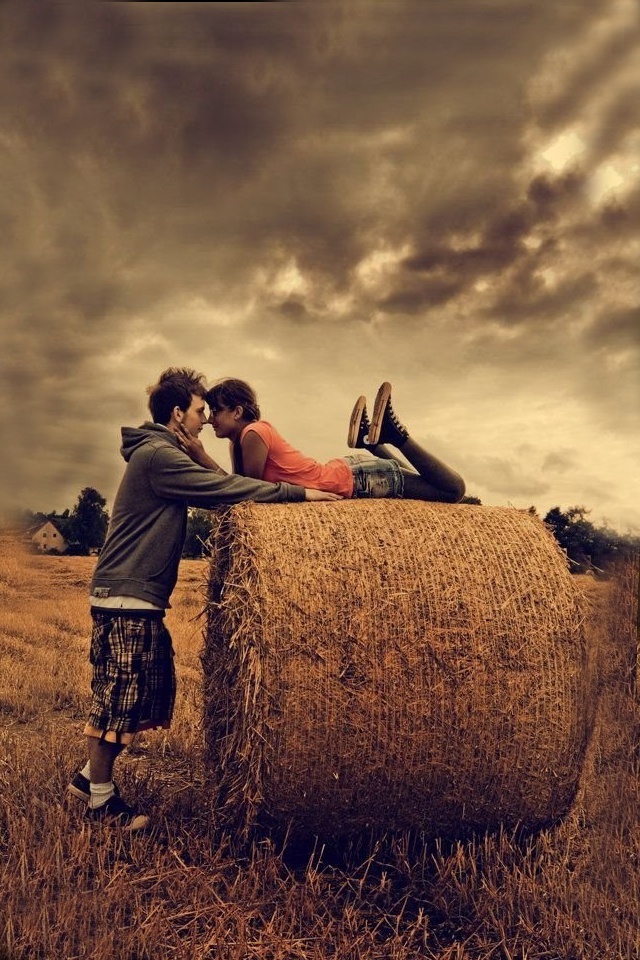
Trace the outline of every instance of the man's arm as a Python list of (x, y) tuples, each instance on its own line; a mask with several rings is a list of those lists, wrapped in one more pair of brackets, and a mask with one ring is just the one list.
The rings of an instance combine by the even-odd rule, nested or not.
[(178, 448), (169, 443), (157, 444), (150, 454), (149, 477), (155, 495), (169, 499), (182, 500), (190, 506), (211, 508), (224, 504), (233, 504), (248, 500), (258, 502), (300, 502), (306, 500), (329, 500), (342, 499), (337, 495), (325, 491), (311, 490), (285, 482), (272, 483), (232, 474), (218, 473), (200, 466)]

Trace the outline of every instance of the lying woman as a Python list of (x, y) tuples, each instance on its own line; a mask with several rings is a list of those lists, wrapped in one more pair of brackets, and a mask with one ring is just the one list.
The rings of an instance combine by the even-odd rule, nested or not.
[[(346, 498), (372, 498), (395, 497), (455, 503), (462, 499), (466, 488), (461, 476), (417, 444), (395, 415), (391, 405), (391, 385), (385, 381), (379, 389), (370, 421), (367, 413), (365, 396), (359, 397), (351, 414), (347, 443), (349, 447), (366, 451), (331, 460), (323, 464), (294, 449), (269, 422), (261, 419), (256, 394), (246, 381), (231, 378), (219, 381), (205, 394), (210, 411), (209, 421), (217, 437), (230, 439), (232, 471), (248, 477), (275, 482), (284, 481), (310, 488), (334, 492)], [(204, 449), (200, 441), (183, 432), (178, 438), (186, 452), (198, 463), (210, 469), (220, 469)], [(412, 470), (385, 448), (387, 444), (396, 447), (416, 470)]]

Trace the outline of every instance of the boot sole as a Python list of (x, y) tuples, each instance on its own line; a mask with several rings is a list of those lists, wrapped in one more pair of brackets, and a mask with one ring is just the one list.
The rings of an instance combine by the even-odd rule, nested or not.
[(136, 818), (130, 823), (123, 822), (120, 818), (112, 818), (101, 820), (88, 820), (87, 823), (91, 828), (97, 828), (101, 830), (112, 830), (115, 828), (120, 830), (125, 834), (149, 833), (151, 826), (151, 821), (149, 817), (140, 816)]
[(368, 443), (373, 446), (379, 443), (380, 435), (385, 412), (391, 393), (392, 388), (390, 382), (384, 382), (380, 387), (376, 396), (372, 415), (370, 428), (369, 432)]
[(358, 435), (363, 413), (366, 406), (366, 398), (360, 395), (354, 406), (350, 419), (347, 442), (348, 448), (355, 448), (357, 445)]
[(85, 822), (92, 827), (107, 828), (111, 829), (116, 828), (121, 830), (125, 833), (131, 833), (147, 831), (151, 825), (151, 819), (148, 815), (142, 814), (136, 814), (129, 820), (124, 816), (113, 815), (113, 816), (106, 815), (102, 817), (85, 814)]

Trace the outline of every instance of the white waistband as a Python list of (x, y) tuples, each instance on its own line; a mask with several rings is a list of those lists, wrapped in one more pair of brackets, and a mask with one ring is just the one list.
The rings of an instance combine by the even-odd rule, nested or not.
[(124, 595), (111, 596), (107, 597), (99, 597), (91, 595), (91, 606), (96, 607), (112, 609), (123, 609), (132, 610), (136, 609), (161, 610), (165, 609), (143, 599), (136, 597)]

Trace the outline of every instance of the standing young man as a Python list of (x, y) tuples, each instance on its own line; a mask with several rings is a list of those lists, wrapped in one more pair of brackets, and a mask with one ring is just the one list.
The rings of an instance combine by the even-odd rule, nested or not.
[(206, 508), (248, 500), (267, 502), (338, 499), (333, 495), (285, 483), (267, 483), (225, 473), (215, 463), (212, 470), (199, 466), (181, 450), (175, 434), (181, 427), (196, 438), (206, 421), (203, 378), (192, 370), (169, 368), (149, 390), (149, 406), (153, 419), (138, 428), (122, 428), (122, 453), (127, 465), (115, 500), (106, 540), (97, 562), (90, 589), (93, 626), (90, 655), (93, 670), (91, 706), (85, 730), (89, 758), (83, 769), (74, 776), (67, 788), (70, 794), (88, 803), (85, 816), (90, 820), (118, 823), (131, 832), (146, 828), (150, 817), (138, 813), (120, 797), (112, 777), (114, 761), (140, 730), (170, 726), (175, 699), (176, 685), (171, 638), (163, 620), (178, 574), (178, 567), (186, 533), (188, 505)]

